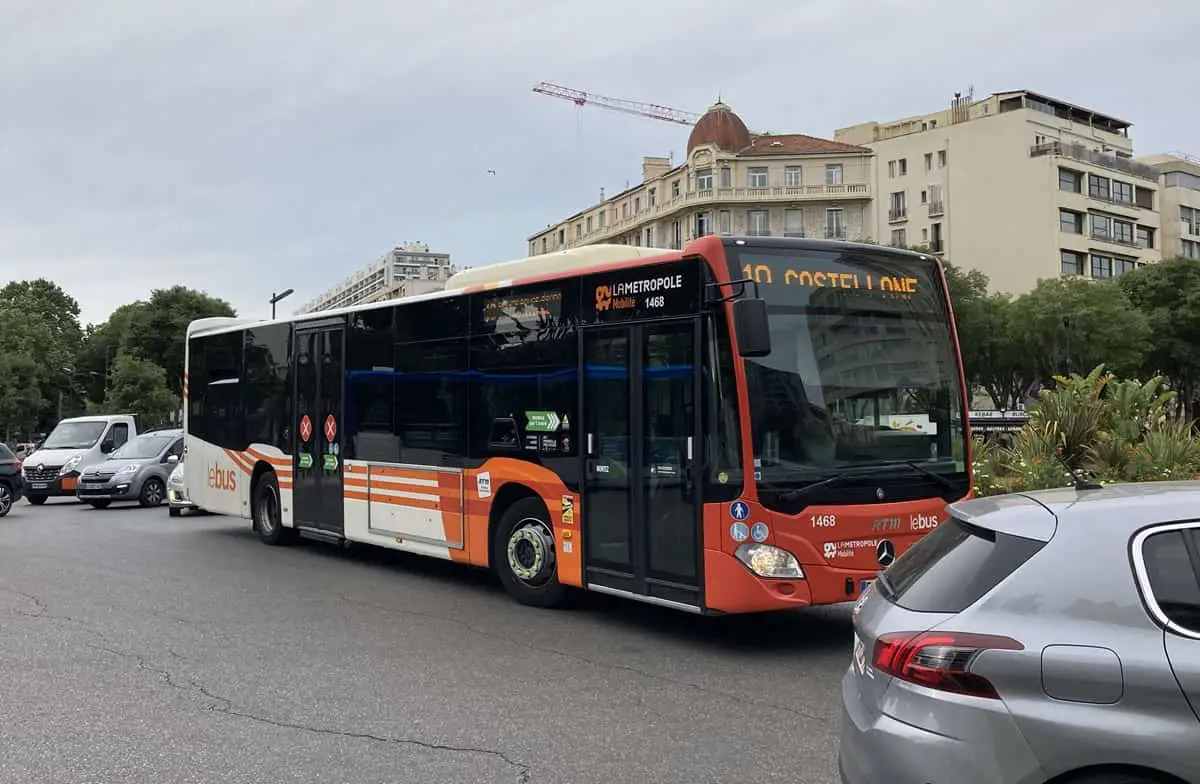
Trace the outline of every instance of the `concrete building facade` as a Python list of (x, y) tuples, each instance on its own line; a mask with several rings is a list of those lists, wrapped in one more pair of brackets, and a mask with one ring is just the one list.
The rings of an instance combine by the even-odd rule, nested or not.
[(538, 255), (598, 243), (613, 243), (678, 249), (691, 239), (709, 234), (814, 237), (857, 240), (872, 239), (872, 151), (864, 147), (801, 134), (754, 134), (727, 105), (716, 102), (693, 127), (688, 141), (686, 161), (674, 166), (668, 158), (648, 157), (643, 160), (641, 183), (552, 225), (528, 238), (529, 255)]
[(885, 123), (868, 122), (835, 131), (834, 139), (874, 150), (876, 205), (871, 233), (888, 243), (925, 246), (964, 267), (978, 269), (989, 275), (994, 289), (1016, 293), (1028, 291), (1040, 280), (1068, 274), (1100, 279), (1116, 277), (1133, 268), (1162, 258), (1159, 171), (1134, 159), (1128, 122), (1029, 91), (1013, 91), (976, 99), (957, 95), (946, 110)]
[(1162, 258), (1174, 258), (1179, 257), (1200, 260), (1200, 158), (1180, 153), (1148, 156), (1138, 160), (1157, 169), (1160, 175), (1162, 227)]
[(432, 251), (425, 243), (405, 243), (358, 270), (335, 286), (304, 304), (296, 314), (309, 313), (414, 295), (442, 289), (449, 278), (456, 271), (449, 254)]

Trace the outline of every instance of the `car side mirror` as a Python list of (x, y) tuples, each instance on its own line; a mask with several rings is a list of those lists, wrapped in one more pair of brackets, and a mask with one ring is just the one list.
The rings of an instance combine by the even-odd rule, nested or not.
[(738, 352), (742, 357), (762, 357), (771, 354), (771, 339), (766, 302), (760, 298), (744, 298), (733, 301), (733, 320)]
[(106, 439), (100, 443), (100, 451), (104, 454), (109, 454), (114, 450), (115, 446), (113, 439)]
[(167, 455), (165, 460), (168, 464), (175, 465), (179, 463), (179, 457), (174, 454)]

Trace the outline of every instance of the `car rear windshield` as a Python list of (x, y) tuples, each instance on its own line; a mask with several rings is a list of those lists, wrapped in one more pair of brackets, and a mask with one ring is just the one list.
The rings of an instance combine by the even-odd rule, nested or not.
[(1044, 546), (1044, 542), (985, 529), (953, 517), (925, 537), (898, 558), (883, 574), (882, 587), (887, 598), (900, 607), (917, 612), (957, 613), (965, 610), (1027, 561)]
[(16, 459), (14, 453), (8, 448), (6, 444), (0, 443), (0, 461), (10, 461)]

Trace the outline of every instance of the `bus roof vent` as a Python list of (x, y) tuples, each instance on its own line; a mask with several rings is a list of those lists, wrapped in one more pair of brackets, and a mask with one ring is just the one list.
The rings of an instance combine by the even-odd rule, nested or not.
[(449, 278), (446, 285), (446, 289), (459, 289), (473, 286), (493, 284), (540, 275), (546, 275), (642, 258), (678, 253), (669, 249), (611, 244), (595, 244), (515, 260), (471, 268), (457, 273)]

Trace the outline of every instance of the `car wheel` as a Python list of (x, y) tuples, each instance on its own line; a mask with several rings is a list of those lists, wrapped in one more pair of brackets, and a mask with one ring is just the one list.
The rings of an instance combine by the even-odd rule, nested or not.
[(166, 493), (165, 485), (162, 480), (157, 477), (150, 477), (144, 483), (140, 492), (138, 502), (143, 507), (155, 507), (160, 505), (164, 500)]
[(27, 497), (27, 501), (32, 505), (41, 505), (45, 504), (47, 500), (47, 496), (35, 496), (31, 495)]
[(105, 499), (100, 500), (95, 500), (87, 502), (96, 509), (105, 509), (109, 507), (111, 503), (111, 500)]
[(262, 542), (272, 545), (282, 545), (290, 543), (295, 537), (295, 529), (283, 527), (278, 479), (273, 471), (262, 475), (256, 483), (253, 490), (252, 511), (254, 526)]
[(0, 517), (6, 517), (12, 509), (14, 496), (11, 487), (5, 482), (0, 482)]
[(505, 588), (518, 602), (531, 606), (546, 608), (563, 606), (568, 600), (568, 588), (559, 583), (553, 533), (544, 504), (538, 498), (525, 498), (516, 502), (506, 510), (498, 524), (493, 541), (492, 561)]

